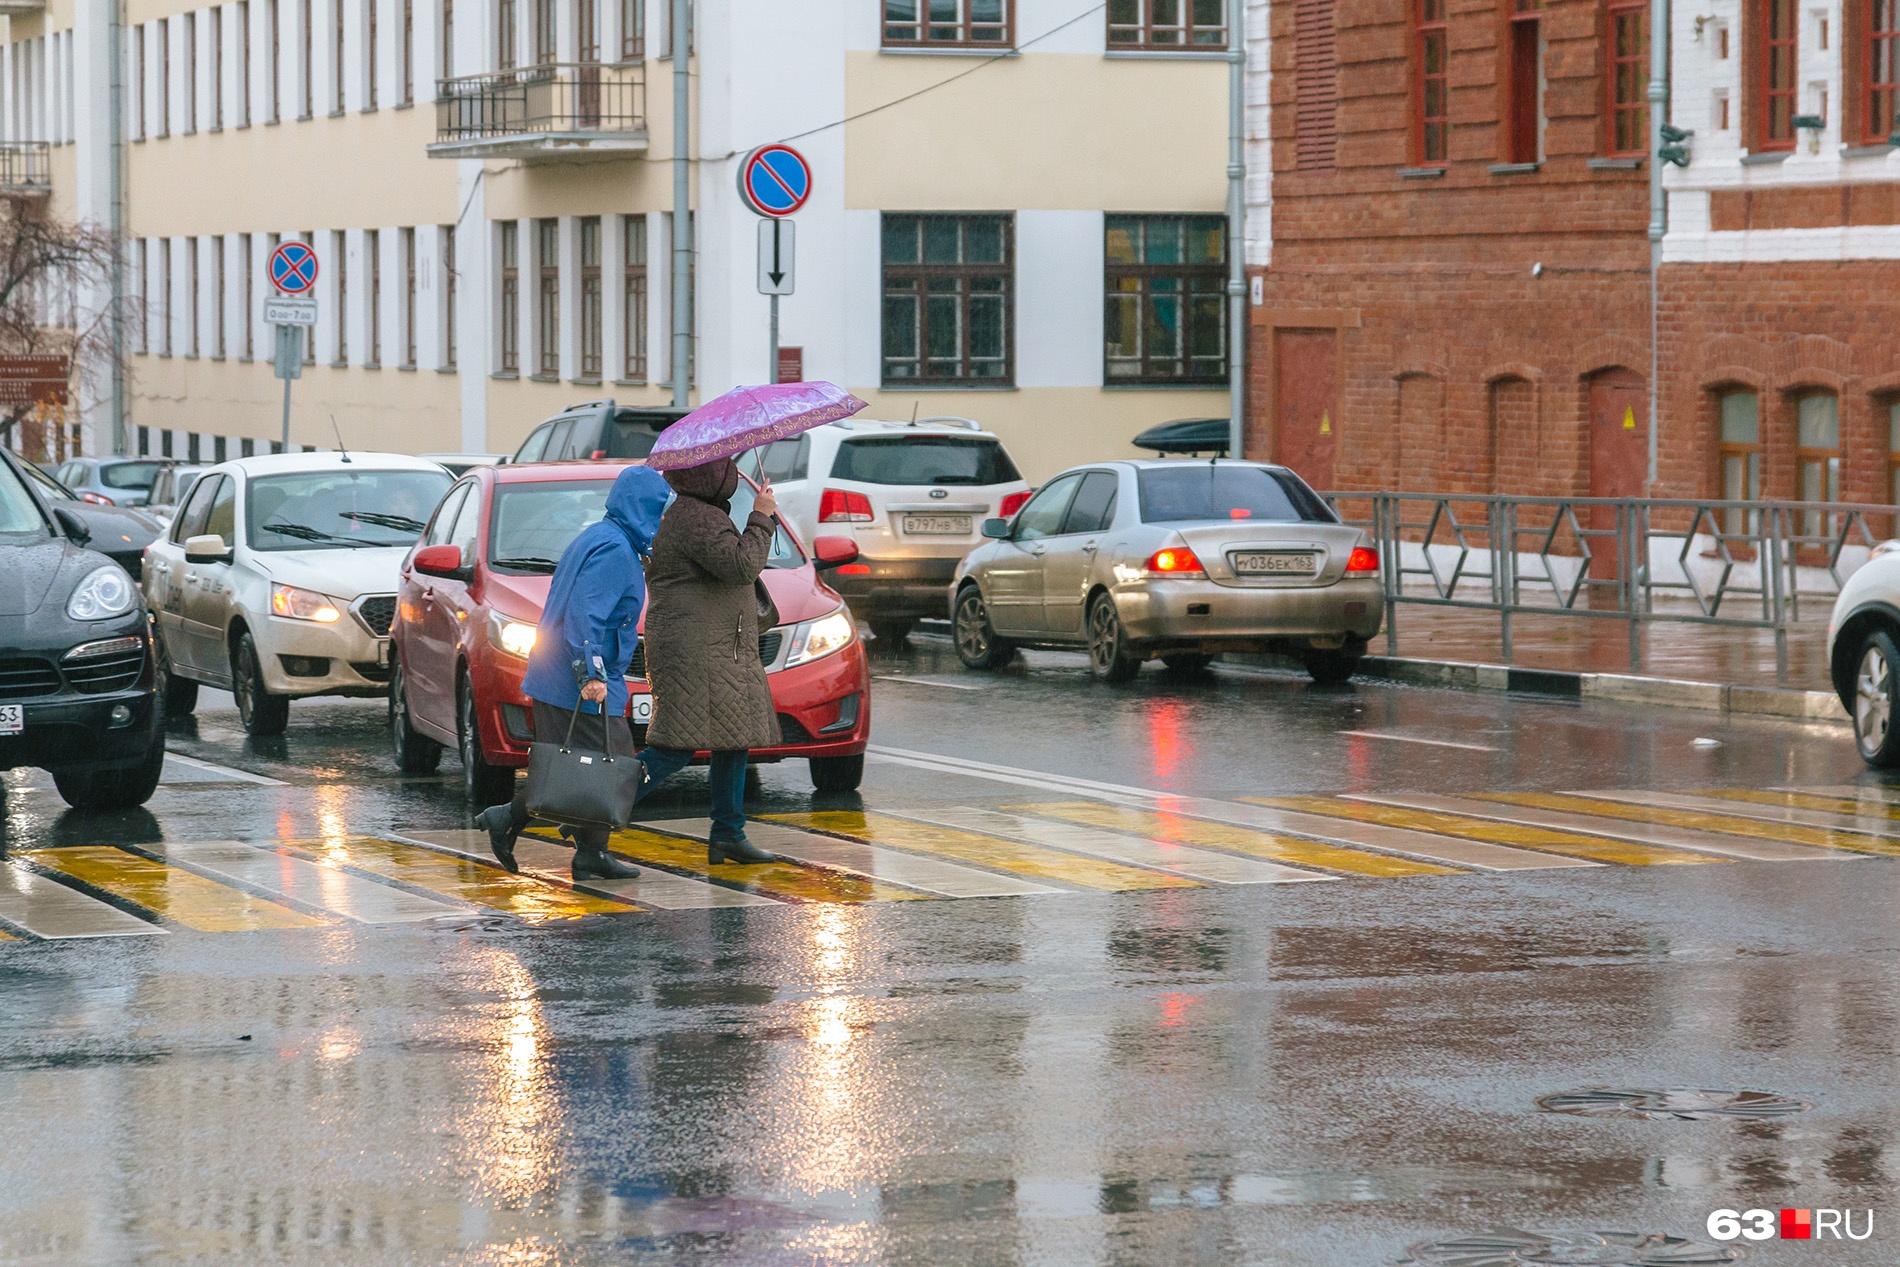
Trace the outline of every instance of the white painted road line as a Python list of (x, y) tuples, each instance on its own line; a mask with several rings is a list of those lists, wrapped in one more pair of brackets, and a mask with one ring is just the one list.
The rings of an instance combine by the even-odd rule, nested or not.
[[(663, 871), (642, 862), (637, 878), (587, 881), (581, 887), (657, 909), (679, 910), (782, 905), (774, 899)], [(525, 835), (516, 840), (515, 855), (523, 873), (564, 887), (571, 882), (572, 849), (564, 845)], [(384, 832), (385, 838), (438, 848), (491, 865), (496, 864), (485, 830), (414, 831), (405, 835)], [(637, 828), (652, 826), (641, 822)]]
[(140, 919), (104, 901), (68, 887), (23, 866), (0, 862), (0, 918), (43, 938), (54, 939), (113, 936), (165, 935), (166, 929)]
[(1061, 775), (901, 748), (873, 746), (868, 749), (870, 755), (884, 760), (967, 775), (1007, 783), (1044, 789), (1058, 788), (1087, 795), (1107, 795), (1116, 799), (1132, 798), (1146, 802), (1169, 798), (1175, 795), (1157, 790)]
[(200, 771), (217, 775), (223, 778), (263, 786), (289, 786), (284, 781), (243, 770), (224, 766), (176, 753), (167, 752), (166, 757), (167, 762), (174, 762)]
[(1488, 745), (1425, 738), (1391, 732), (1356, 730), (1340, 730), (1338, 734), (1349, 737), (1400, 742), (1444, 748), (1486, 752), (1498, 752), (1498, 748)]
[(874, 680), (899, 684), (966, 691), (983, 691), (991, 688), (981, 685), (946, 681), (938, 679), (909, 677), (898, 675), (873, 675)]
[(368, 880), (320, 861), (298, 857), (269, 846), (213, 841), (140, 846), (156, 856), (216, 876), (284, 897), (357, 923), (382, 924), (413, 922), (469, 913), (469, 907)]

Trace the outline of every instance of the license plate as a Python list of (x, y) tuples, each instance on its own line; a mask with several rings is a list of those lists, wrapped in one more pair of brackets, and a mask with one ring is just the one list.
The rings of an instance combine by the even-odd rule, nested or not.
[(1236, 573), (1242, 575), (1286, 575), (1311, 576), (1318, 570), (1316, 553), (1308, 552), (1237, 552), (1230, 556)]
[(642, 726), (649, 725), (652, 714), (652, 697), (648, 695), (632, 695), (631, 700), (631, 720), (633, 724)]
[(390, 642), (385, 639), (378, 642), (377, 649), (377, 665), (382, 668), (388, 668), (390, 664)]
[(24, 732), (24, 706), (16, 704), (0, 705), (0, 736), (18, 735)]
[(968, 535), (972, 530), (972, 517), (968, 515), (922, 515), (912, 514), (905, 516), (903, 526), (906, 533), (914, 535)]

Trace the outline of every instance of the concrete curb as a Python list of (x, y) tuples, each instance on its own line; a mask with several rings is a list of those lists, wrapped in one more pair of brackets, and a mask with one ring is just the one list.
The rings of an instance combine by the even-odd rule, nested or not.
[(1765, 716), (1846, 726), (1850, 723), (1837, 697), (1830, 692), (1742, 686), (1625, 674), (1587, 673), (1463, 662), (1368, 655), (1363, 662), (1365, 674), (1394, 681), (1468, 689), (1510, 691), (1688, 709), (1735, 715)]

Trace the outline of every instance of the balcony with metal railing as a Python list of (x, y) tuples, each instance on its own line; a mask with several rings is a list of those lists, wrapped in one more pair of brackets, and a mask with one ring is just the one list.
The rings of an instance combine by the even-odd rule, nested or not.
[(0, 196), (15, 197), (41, 197), (50, 193), (50, 145), (44, 141), (0, 141)]
[(524, 160), (585, 157), (614, 158), (641, 156), (649, 149), (643, 67), (593, 63), (546, 63), (437, 81), (437, 138), (427, 147), (430, 157), (453, 158), (503, 157)]

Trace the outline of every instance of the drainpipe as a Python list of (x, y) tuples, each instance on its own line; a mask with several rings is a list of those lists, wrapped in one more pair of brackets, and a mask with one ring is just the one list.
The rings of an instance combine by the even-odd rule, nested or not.
[(129, 452), (130, 439), (127, 421), (126, 344), (124, 146), (125, 91), (124, 72), (124, 0), (109, 0), (108, 56), (110, 60), (108, 137), (110, 262), (110, 394), (112, 453), (123, 456)]
[(1650, 215), (1648, 234), (1650, 245), (1650, 266), (1649, 270), (1650, 370), (1648, 377), (1648, 463), (1646, 492), (1653, 497), (1659, 477), (1659, 279), (1667, 217), (1666, 195), (1663, 183), (1663, 165), (1659, 157), (1669, 92), (1670, 0), (1650, 0), (1650, 75), (1647, 87), (1649, 148), (1647, 160), (1649, 175)]
[(1233, 1), (1229, 6), (1230, 17), (1229, 70), (1229, 147), (1227, 204), (1229, 271), (1229, 361), (1230, 391), (1229, 456), (1237, 459), (1244, 456), (1247, 326), (1245, 255), (1245, 167), (1244, 144), (1245, 114), (1245, 5)]
[(692, 298), (689, 292), (692, 249), (689, 154), (691, 139), (689, 110), (690, 0), (670, 0), (674, 127), (672, 172), (673, 178), (672, 266), (671, 277), (672, 341), (671, 346), (672, 404), (679, 409), (688, 406), (692, 338), (691, 321)]

